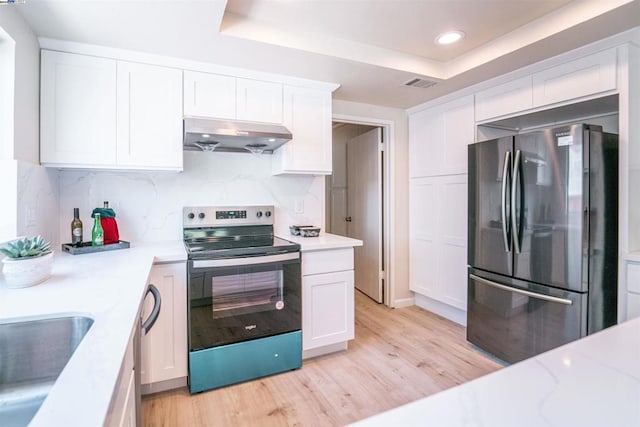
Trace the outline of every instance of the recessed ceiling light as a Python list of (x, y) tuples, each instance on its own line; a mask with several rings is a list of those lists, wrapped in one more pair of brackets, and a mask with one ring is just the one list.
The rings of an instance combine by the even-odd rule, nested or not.
[(208, 134), (202, 134), (201, 136), (204, 138), (208, 138), (211, 136)]
[(457, 31), (449, 31), (441, 34), (437, 36), (435, 40), (436, 44), (445, 45), (454, 43), (460, 40), (465, 36), (464, 32), (456, 30)]

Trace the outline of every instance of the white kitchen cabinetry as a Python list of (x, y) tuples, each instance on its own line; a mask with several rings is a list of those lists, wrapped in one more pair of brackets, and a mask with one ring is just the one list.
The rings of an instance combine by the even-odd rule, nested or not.
[(638, 317), (640, 317), (640, 263), (636, 262), (630, 262), (628, 261), (626, 265), (626, 279), (628, 295), (627, 296), (627, 319)]
[(189, 71), (184, 71), (184, 115), (225, 119), (236, 119), (236, 77), (208, 73)]
[(409, 119), (410, 171), (410, 177), (418, 177), (465, 173), (467, 169), (467, 145), (474, 142), (475, 127), (474, 116), (474, 99), (472, 95), (457, 100), (412, 114)]
[(238, 78), (236, 84), (236, 116), (237, 120), (275, 123), (279, 124), (283, 122), (283, 85), (279, 83), (247, 79)]
[(312, 357), (347, 348), (347, 341), (354, 338), (354, 289), (353, 248), (343, 248), (303, 252), (302, 261), (303, 286), (302, 307), (303, 358)]
[(533, 74), (533, 106), (537, 107), (570, 100), (616, 89), (616, 63), (617, 53), (615, 48), (604, 51)]
[(447, 176), (415, 178), (410, 181), (410, 290), (460, 310), (466, 311), (467, 301), (467, 280), (466, 276), (467, 254), (467, 175), (452, 175)]
[(283, 120), (283, 85), (279, 83), (192, 71), (184, 71), (184, 116), (190, 116), (281, 124)]
[[(136, 427), (136, 409), (135, 366), (134, 353), (134, 349), (135, 331), (133, 331), (122, 363), (119, 375), (111, 402), (104, 425), (107, 427)], [(138, 328), (138, 323), (136, 323), (134, 328)]]
[(42, 163), (63, 166), (83, 165), (87, 167), (96, 167), (116, 164), (116, 60), (44, 50), (41, 53), (41, 78), (40, 155)]
[(505, 115), (509, 115), (532, 108), (533, 106), (533, 99), (532, 76), (528, 76), (476, 93), (475, 102), (475, 120), (479, 122), (487, 119)]
[[(142, 393), (152, 393), (186, 385), (187, 369), (187, 311), (186, 266), (185, 262), (175, 263), (154, 265), (149, 276), (149, 283), (155, 285), (161, 295), (161, 310), (156, 322), (148, 334), (142, 336), (141, 353), (141, 363)], [(153, 307), (153, 296), (148, 296), (143, 307), (143, 320), (148, 317)]]
[(293, 135), (293, 139), (282, 146), (274, 153), (272, 161), (274, 174), (303, 174), (326, 175), (332, 173), (332, 130), (331, 126), (332, 114), (331, 91), (291, 86), (284, 86), (284, 126), (288, 128)]
[(175, 69), (75, 54), (43, 50), (41, 66), (41, 163), (46, 166), (69, 168), (84, 168), (182, 170), (182, 71)]
[(117, 164), (122, 167), (148, 169), (159, 167), (168, 169), (181, 170), (183, 149), (182, 144), (182, 74), (181, 70), (150, 65), (118, 61), (117, 70)]

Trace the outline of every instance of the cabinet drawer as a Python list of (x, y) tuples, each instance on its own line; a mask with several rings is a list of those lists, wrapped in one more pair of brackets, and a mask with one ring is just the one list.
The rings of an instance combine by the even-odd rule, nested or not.
[(626, 268), (627, 280), (627, 290), (630, 292), (634, 292), (640, 294), (640, 264), (636, 263), (628, 263)]
[(302, 257), (302, 275), (304, 276), (324, 273), (350, 270), (354, 270), (354, 265), (353, 248), (345, 248), (341, 249), (337, 249), (308, 252), (303, 252)]

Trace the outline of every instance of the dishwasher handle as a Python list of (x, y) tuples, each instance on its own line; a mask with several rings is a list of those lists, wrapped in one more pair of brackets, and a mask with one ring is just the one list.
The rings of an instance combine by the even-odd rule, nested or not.
[(145, 335), (149, 332), (155, 323), (160, 313), (161, 305), (161, 296), (159, 291), (153, 284), (149, 284), (145, 297), (150, 293), (154, 296), (154, 305), (151, 313), (147, 319), (142, 323), (142, 329)]

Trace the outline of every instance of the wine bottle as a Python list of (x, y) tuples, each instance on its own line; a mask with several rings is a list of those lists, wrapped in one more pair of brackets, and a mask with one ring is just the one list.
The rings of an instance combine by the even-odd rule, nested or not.
[(83, 224), (79, 217), (79, 208), (74, 208), (73, 210), (74, 218), (71, 223), (71, 241), (72, 245), (77, 247), (82, 246), (83, 230)]
[(102, 246), (104, 243), (104, 232), (101, 223), (100, 214), (95, 212), (94, 217), (94, 223), (92, 231), (92, 246)]

